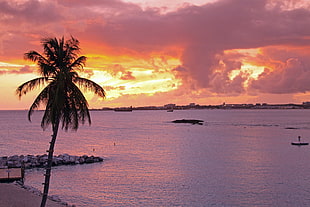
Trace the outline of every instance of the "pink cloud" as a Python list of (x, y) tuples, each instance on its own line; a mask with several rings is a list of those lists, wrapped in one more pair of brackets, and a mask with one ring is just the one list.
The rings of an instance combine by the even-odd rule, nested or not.
[[(244, 49), (262, 47), (269, 45), (310, 45), (310, 40), (303, 38), (310, 34), (309, 27), (306, 27), (309, 21), (310, 14), (309, 10), (303, 9), (288, 11), (284, 11), (277, 8), (269, 9), (266, 8), (267, 1), (249, 1), (240, 0), (236, 1), (222, 1), (201, 7), (188, 7), (179, 12), (187, 21), (190, 19), (197, 24), (185, 24), (184, 27), (188, 27), (188, 31), (195, 31), (196, 34), (188, 33), (188, 37), (189, 46), (185, 47), (185, 51), (182, 57), (183, 67), (187, 68), (186, 72), (197, 84), (200, 88), (208, 88), (212, 91), (219, 93), (224, 93), (228, 94), (232, 92), (240, 93), (244, 93), (243, 84), (248, 78), (237, 77), (231, 81), (228, 78), (229, 72), (234, 69), (240, 69), (242, 63), (230, 59), (228, 65), (226, 60), (228, 55), (223, 55), (223, 51), (233, 49)], [(186, 18), (186, 14), (192, 14), (193, 17)], [(221, 66), (221, 61), (226, 62), (225, 67)], [(291, 90), (287, 90), (287, 93), (293, 92)], [(275, 82), (269, 82), (270, 86)], [(201, 29), (197, 31), (200, 24)], [(271, 89), (269, 92), (274, 93)], [(293, 91), (298, 92), (298, 90)]]
[(126, 68), (119, 64), (115, 64), (115, 65), (108, 66), (109, 70), (108, 68), (109, 73), (115, 77), (120, 79), (123, 80), (133, 80), (137, 79), (133, 76), (132, 71), (128, 71)]
[[(124, 12), (114, 16), (106, 16), (104, 24), (95, 24), (87, 25), (87, 31), (100, 41), (101, 40), (112, 47), (119, 47), (128, 48), (137, 52), (146, 53), (155, 51), (159, 51), (164, 47), (175, 45), (183, 46), (184, 52), (181, 59), (183, 71), (175, 70), (177, 76), (182, 78), (183, 83), (194, 89), (205, 88), (218, 93), (244, 93), (243, 83), (247, 80), (246, 75), (236, 77), (232, 80), (229, 80), (228, 76), (231, 70), (240, 69), (242, 63), (234, 60), (223, 53), (225, 50), (264, 47), (271, 45), (310, 45), (309, 38), (304, 38), (310, 34), (310, 29), (307, 25), (310, 20), (310, 13), (308, 8), (301, 8), (289, 10), (283, 10), (283, 0), (272, 7), (268, 6), (270, 1), (264, 0), (254, 0), (250, 1), (244, 0), (223, 0), (215, 3), (198, 6), (188, 6), (164, 15), (157, 11), (152, 9), (143, 11), (138, 8), (134, 8), (128, 13)], [(225, 66), (221, 65), (220, 62), (225, 62)], [(286, 92), (290, 93), (290, 89)]]
[(124, 86), (106, 86), (104, 87), (106, 91), (115, 90), (121, 90), (122, 91), (126, 89), (126, 87)]
[(90, 78), (94, 75), (94, 71), (89, 69), (84, 69), (80, 72), (82, 72), (84, 77), (89, 78)]
[[(73, 35), (83, 42), (98, 46), (98, 50), (109, 47), (110, 51), (120, 55), (129, 53), (147, 56), (155, 52), (159, 53), (171, 46), (179, 47), (183, 52), (181, 56), (181, 65), (172, 71), (183, 83), (182, 89), (188, 88), (192, 90), (207, 90), (214, 93), (235, 95), (256, 91), (267, 93), (293, 93), (310, 91), (305, 79), (309, 74), (307, 67), (310, 54), (300, 52), (293, 49), (281, 58), (276, 57), (283, 55), (280, 50), (275, 49), (273, 53), (269, 50), (253, 59), (253, 61), (266, 62), (268, 66), (273, 66), (268, 73), (267, 69), (257, 80), (251, 81), (247, 92), (243, 85), (248, 78), (247, 74), (241, 74), (230, 80), (229, 75), (232, 70), (240, 70), (243, 63), (241, 54), (225, 54), (224, 51), (234, 49), (265, 48), (271, 46), (285, 48), (310, 46), (310, 8), (306, 0), (295, 1), (288, 6), (291, 1), (287, 0), (223, 0), (199, 6), (188, 5), (172, 12), (164, 13), (158, 8), (151, 8), (143, 9), (138, 5), (117, 0), (88, 1), (82, 0), (71, 1), (71, 0), (46, 1), (30, 0), (16, 5), (7, 1), (0, 1), (0, 12), (5, 15), (0, 20), (0, 34), (0, 54), (2, 59), (7, 59), (13, 57), (22, 57), (22, 54), (30, 49), (40, 50), (37, 37)], [(122, 68), (113, 73), (120, 74), (119, 79), (135, 79), (129, 69)], [(280, 61), (279, 66), (267, 61), (275, 60)], [(261, 56), (266, 57), (263, 61)]]
[[(272, 64), (273, 68), (265, 68), (264, 72), (261, 74), (257, 80), (252, 80), (250, 85), (250, 89), (265, 93), (283, 94), (288, 93), (304, 93), (310, 90), (310, 84), (309, 80), (310, 74), (310, 64), (309, 55), (301, 54), (299, 53), (300, 51), (296, 49), (292, 51), (278, 51), (273, 48), (269, 52), (266, 48), (265, 52), (269, 59)], [(260, 58), (264, 59), (267, 57), (260, 56)]]
[(13, 69), (6, 70), (8, 69), (4, 70), (1, 70), (1, 67), (0, 70), (0, 74), (21, 74), (34, 73), (35, 71), (29, 66), (27, 65), (19, 69), (15, 70), (16, 69), (12, 70)]
[(133, 80), (137, 79), (133, 76), (131, 71), (127, 71), (121, 75), (120, 79), (125, 80)]

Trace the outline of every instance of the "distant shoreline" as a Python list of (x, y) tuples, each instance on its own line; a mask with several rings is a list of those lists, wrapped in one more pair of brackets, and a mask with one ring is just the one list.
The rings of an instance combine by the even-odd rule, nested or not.
[[(269, 109), (267, 110), (274, 109), (310, 109), (310, 102), (305, 102), (301, 104), (269, 104), (265, 103), (261, 104), (226, 104), (224, 103), (220, 105), (201, 105), (192, 103), (188, 105), (183, 105), (169, 104), (162, 106), (148, 106), (132, 107), (134, 106), (126, 107), (114, 107), (92, 108), (88, 110), (92, 111), (124, 111), (145, 110), (164, 110), (168, 111), (179, 110), (187, 110), (200, 109), (198, 110), (207, 109), (217, 109), (221, 110), (240, 109), (254, 109), (252, 110), (261, 109)], [(0, 109), (0, 111), (28, 111), (28, 109)], [(44, 111), (42, 108), (41, 110), (37, 110), (40, 111)]]
[(222, 110), (239, 109), (292, 109), (310, 109), (310, 103), (307, 102), (307, 104), (254, 104), (233, 104), (211, 105), (202, 105), (196, 104), (184, 105), (180, 105), (170, 104), (163, 106), (156, 106), (128, 107), (119, 107), (115, 108), (105, 107), (101, 109), (89, 109), (92, 111), (126, 111), (126, 109), (129, 109), (133, 111), (136, 110), (167, 110), (165, 111), (172, 110), (195, 110), (200, 109), (198, 110), (207, 109), (218, 109)]

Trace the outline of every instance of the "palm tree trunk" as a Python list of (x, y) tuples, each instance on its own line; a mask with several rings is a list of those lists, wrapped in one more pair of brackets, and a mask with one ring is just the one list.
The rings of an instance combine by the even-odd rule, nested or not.
[(53, 133), (52, 138), (50, 144), (49, 150), (47, 151), (48, 153), (48, 157), (46, 169), (44, 187), (43, 194), (41, 203), (40, 207), (45, 207), (47, 199), (49, 187), (50, 181), (51, 171), (53, 155), (54, 151), (54, 147), (56, 140), (57, 135), (59, 126), (59, 120), (54, 124), (52, 124)]

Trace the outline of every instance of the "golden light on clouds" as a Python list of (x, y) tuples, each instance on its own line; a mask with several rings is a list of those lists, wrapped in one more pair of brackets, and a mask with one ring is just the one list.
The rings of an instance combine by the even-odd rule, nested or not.
[(23, 66), (24, 65), (13, 64), (4, 62), (0, 62), (0, 67), (3, 68), (19, 68)]
[(130, 72), (130, 78), (122, 78), (125, 71), (120, 71), (111, 73), (104, 71), (93, 70), (93, 74), (91, 76), (92, 80), (107, 88), (107, 97), (113, 99), (125, 94), (153, 94), (157, 92), (165, 92), (176, 89), (179, 81), (175, 79), (174, 75), (168, 71), (157, 69), (131, 68), (130, 70), (126, 70), (125, 74), (126, 73)]
[[(110, 56), (108, 55), (93, 54), (87, 55), (87, 66), (81, 74), (102, 85), (106, 90), (108, 100), (113, 100), (122, 96), (127, 95), (144, 94), (150, 96), (156, 93), (165, 92), (176, 90), (181, 83), (181, 80), (176, 79), (172, 71), (174, 68), (181, 64), (180, 58), (169, 55), (166, 56), (162, 54), (152, 53), (153, 54), (133, 56), (133, 54), (127, 55)], [(93, 96), (88, 93), (88, 98), (93, 98)], [(174, 52), (173, 54), (179, 55), (179, 52)], [(175, 47), (173, 50), (176, 51)]]
[[(237, 54), (240, 56), (238, 57), (234, 56), (234, 61), (240, 61), (240, 65), (238, 68), (231, 70), (228, 74), (228, 76), (231, 81), (235, 79), (235, 78), (239, 76), (243, 78), (244, 80), (242, 84), (243, 87), (246, 88), (249, 86), (249, 81), (253, 80), (257, 80), (260, 74), (264, 72), (266, 66), (260, 65), (260, 63), (256, 64), (255, 61), (255, 57), (256, 57), (261, 54), (261, 49), (259, 48), (251, 48), (249, 49), (236, 49), (224, 51), (224, 55), (228, 55)], [(221, 63), (222, 65), (226, 66), (224, 62), (222, 60)]]
[(98, 108), (111, 106), (146, 105), (163, 105), (168, 103), (185, 104), (192, 102), (203, 104), (218, 104), (224, 102), (266, 102), (270, 103), (289, 102), (299, 103), (308, 100), (310, 92), (310, 35), (310, 9), (308, 0), (253, 0), (249, 1), (241, 0), (228, 1), (224, 0), (197, 0), (186, 4), (181, 0), (174, 2), (152, 0), (147, 2), (140, 0), (128, 0), (92, 1), (76, 0), (73, 5), (69, 0), (55, 1), (51, 0), (33, 1), (29, 0), (15, 1), (5, 0), (1, 2), (0, 32), (0, 75), (2, 94), (9, 94), (6, 103), (0, 101), (0, 108), (27, 108), (32, 102), (27, 97), (21, 102), (16, 102), (15, 88), (30, 77), (37, 77), (37, 68), (30, 62), (23, 60), (23, 54), (31, 49), (42, 53), (40, 39), (47, 37), (67, 37), (73, 36), (81, 42), (81, 54), (87, 57), (86, 67), (79, 74), (96, 82), (104, 87), (108, 97), (103, 101), (87, 94), (91, 108)]

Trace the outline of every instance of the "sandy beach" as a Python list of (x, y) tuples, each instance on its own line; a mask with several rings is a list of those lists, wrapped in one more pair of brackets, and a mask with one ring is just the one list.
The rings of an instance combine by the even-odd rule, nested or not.
[[(39, 207), (41, 202), (41, 197), (18, 186), (10, 183), (0, 183), (0, 207)], [(47, 201), (47, 207), (63, 207), (65, 206), (54, 201), (48, 200)]]

